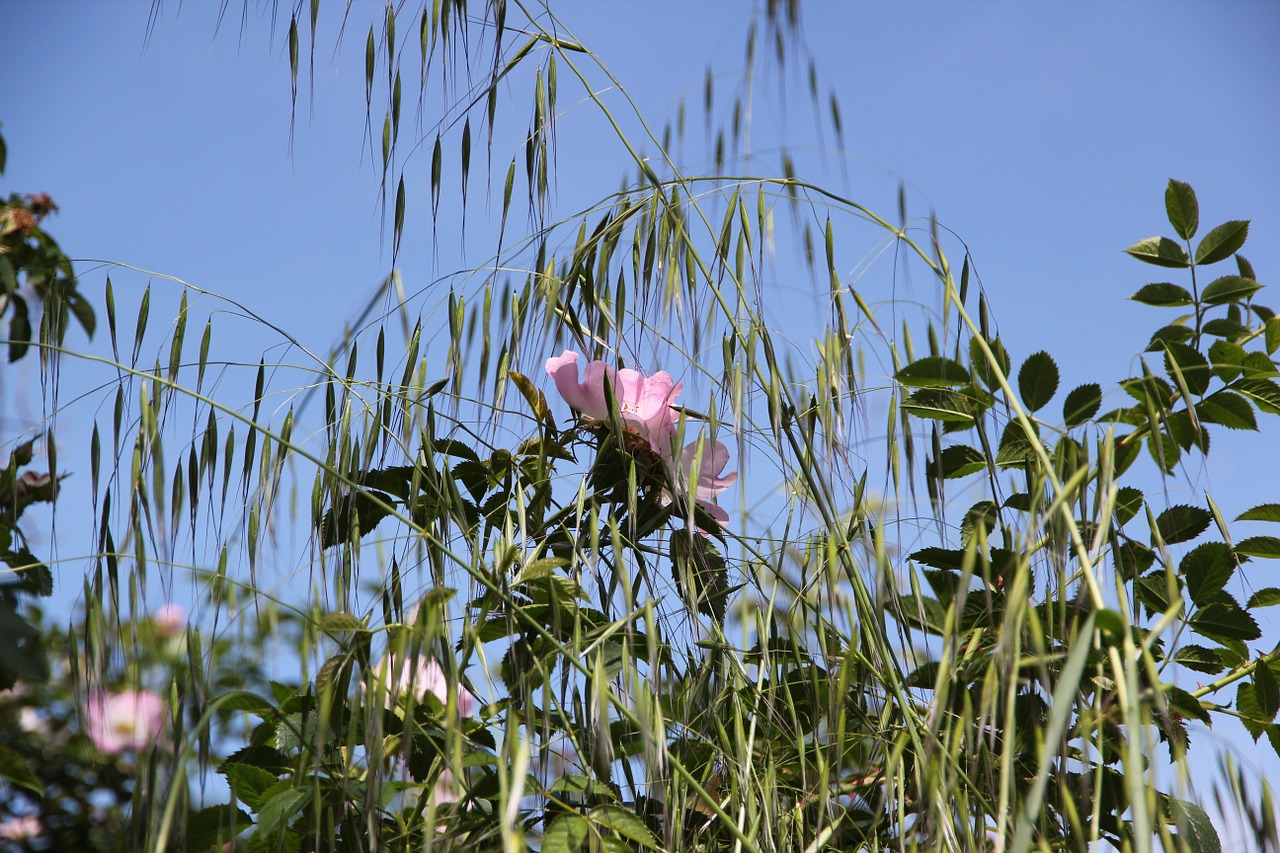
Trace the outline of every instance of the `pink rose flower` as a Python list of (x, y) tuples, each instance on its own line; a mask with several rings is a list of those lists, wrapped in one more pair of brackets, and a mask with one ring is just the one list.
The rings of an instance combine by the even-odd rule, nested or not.
[(162, 732), (165, 713), (164, 703), (156, 693), (148, 690), (128, 690), (118, 693), (94, 693), (86, 706), (85, 730), (100, 752), (111, 755), (118, 754), (127, 750), (141, 750), (152, 744)]
[(567, 350), (560, 356), (547, 359), (546, 370), (555, 382), (559, 393), (569, 405), (589, 420), (607, 422), (610, 418), (606, 382), (617, 405), (619, 419), (629, 430), (647, 439), (655, 451), (662, 452), (669, 439), (675, 415), (670, 406), (684, 386), (663, 370), (649, 377), (632, 369), (618, 370), (598, 360), (589, 362), (584, 369), (580, 381), (577, 363), (580, 357), (578, 353)]
[(170, 639), (182, 634), (186, 626), (185, 610), (179, 605), (171, 603), (162, 606), (153, 614), (152, 619), (153, 628), (157, 637), (164, 640)]
[[(419, 702), (429, 693), (434, 694), (442, 704), (447, 705), (449, 693), (448, 681), (439, 663), (422, 655), (400, 660), (398, 667), (393, 667), (390, 655), (385, 655), (377, 666), (374, 675), (374, 689), (383, 691), (384, 704), (389, 708), (395, 708), (403, 696), (414, 696)], [(478, 708), (479, 700), (460, 684), (457, 689), (457, 706), (460, 716), (471, 716)]]
[[(692, 489), (696, 503), (715, 519), (722, 526), (727, 525), (729, 518), (728, 513), (714, 502), (717, 495), (728, 489), (737, 480), (737, 471), (722, 475), (729, 458), (729, 452), (723, 442), (714, 441), (708, 454), (705, 441), (701, 437), (687, 444), (682, 451), (677, 466), (674, 459), (669, 462), (673, 477), (680, 488)], [(669, 503), (672, 498), (668, 494), (665, 498)]]

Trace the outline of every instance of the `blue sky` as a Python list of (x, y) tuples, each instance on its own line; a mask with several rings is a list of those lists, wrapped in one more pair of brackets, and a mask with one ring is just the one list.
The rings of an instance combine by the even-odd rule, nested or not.
[[(1014, 362), (1042, 347), (1057, 357), (1065, 389), (1085, 381), (1111, 382), (1138, 370), (1137, 355), (1164, 317), (1125, 298), (1145, 283), (1170, 278), (1123, 255), (1122, 249), (1144, 236), (1167, 232), (1162, 195), (1168, 177), (1190, 182), (1199, 193), (1202, 230), (1236, 217), (1254, 221), (1245, 253), (1267, 285), (1280, 269), (1280, 50), (1280, 5), (1267, 2), (1175, 3), (806, 3), (800, 56), (812, 55), (825, 92), (839, 93), (847, 150), (821, 149), (804, 103), (767, 94), (774, 81), (762, 79), (754, 122), (760, 171), (776, 171), (775, 142), (784, 135), (806, 173), (894, 219), (898, 181), (906, 182), (910, 216), (935, 214), (967, 243)], [(63, 209), (48, 227), (74, 258), (113, 260), (172, 275), (238, 301), (322, 353), (390, 268), (390, 249), (364, 122), (363, 35), (379, 4), (358, 4), (341, 52), (322, 25), (312, 110), (303, 79), (297, 125), (290, 134), (286, 19), (271, 32), (270, 10), (251, 3), (242, 33), (237, 3), (214, 38), (215, 3), (168, 3), (148, 40), (149, 2), (10, 2), (4, 8), (6, 82), (0, 108), (10, 158), (0, 192), (49, 192)], [(597, 54), (659, 127), (687, 98), (691, 125), (698, 123), (704, 73), (713, 68), (722, 109), (742, 68), (743, 35), (750, 18), (747, 3), (583, 2), (556, 4), (562, 23)], [(593, 111), (566, 87), (561, 98), (556, 204), (566, 216), (616, 187), (628, 163)], [(427, 158), (419, 151), (403, 161), (412, 196), (401, 265), (411, 291), (441, 273), (483, 261), (490, 247), (481, 228), (463, 238), (442, 218), (434, 245), (425, 197)], [(1276, 495), (1266, 489), (1280, 479), (1275, 439), (1251, 433), (1215, 446), (1210, 469), (1192, 472), (1197, 488), (1211, 487), (1228, 517)], [(39, 419), (34, 361), (0, 370), (0, 436), (10, 436)], [(278, 340), (253, 324), (218, 314), (216, 341), (247, 362)], [(880, 265), (861, 286), (869, 302), (899, 296), (937, 304), (931, 281), (894, 281), (891, 265)], [(113, 271), (125, 330), (148, 277)], [(106, 410), (82, 404), (65, 413), (58, 429), (73, 435)], [(177, 290), (156, 279), (151, 319), (171, 317)], [(100, 307), (104, 271), (81, 262), (82, 286)], [(850, 268), (868, 247), (841, 245)], [(158, 350), (158, 327), (142, 358), (149, 364)], [(484, 193), (473, 169), (473, 205)], [(228, 378), (225, 394), (249, 392)], [(689, 151), (690, 168), (708, 163)], [(513, 154), (495, 151), (499, 168)], [(78, 382), (68, 364), (64, 384)]]

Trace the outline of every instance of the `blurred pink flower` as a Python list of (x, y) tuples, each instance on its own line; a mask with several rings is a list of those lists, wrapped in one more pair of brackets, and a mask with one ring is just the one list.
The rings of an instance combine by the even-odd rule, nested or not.
[(162, 732), (165, 713), (164, 703), (156, 693), (148, 690), (128, 690), (118, 693), (94, 693), (86, 706), (85, 729), (97, 748), (105, 754), (117, 754), (127, 750), (141, 750), (153, 743)]
[(0, 822), (0, 840), (15, 841), (23, 841), (40, 836), (43, 832), (43, 825), (38, 817), (31, 815), (17, 817), (11, 817)]
[[(434, 694), (442, 704), (447, 705), (449, 693), (448, 681), (439, 663), (422, 655), (400, 660), (398, 667), (393, 667), (390, 655), (385, 655), (375, 669), (373, 689), (382, 691), (385, 706), (389, 708), (397, 707), (401, 697), (412, 696), (420, 701), (429, 693)], [(479, 700), (465, 688), (459, 685), (457, 691), (457, 706), (460, 716), (470, 716), (478, 709)]]
[(162, 606), (152, 615), (152, 622), (155, 634), (161, 639), (170, 639), (179, 635), (186, 629), (186, 617), (184, 609), (179, 605), (171, 603)]
[(583, 370), (580, 381), (577, 363), (580, 357), (578, 353), (567, 350), (560, 356), (547, 359), (546, 370), (555, 381), (558, 391), (568, 404), (588, 419), (603, 422), (610, 420), (606, 381), (618, 408), (619, 420), (631, 431), (647, 439), (654, 451), (663, 452), (669, 445), (675, 415), (670, 406), (684, 386), (663, 370), (649, 377), (632, 369), (618, 370), (598, 360), (589, 362)]
[[(737, 480), (737, 471), (721, 476), (728, 462), (729, 452), (723, 442), (713, 441), (708, 454), (705, 439), (699, 437), (685, 446), (681, 453), (678, 467), (671, 461), (670, 466), (678, 487), (684, 489), (693, 488), (695, 501), (722, 526), (726, 525), (729, 519), (728, 513), (714, 502), (717, 495), (728, 489)], [(665, 500), (670, 501), (671, 497), (667, 495)]]
[(437, 805), (459, 801), (457, 781), (454, 773), (446, 768), (441, 771), (432, 789), (431, 800)]

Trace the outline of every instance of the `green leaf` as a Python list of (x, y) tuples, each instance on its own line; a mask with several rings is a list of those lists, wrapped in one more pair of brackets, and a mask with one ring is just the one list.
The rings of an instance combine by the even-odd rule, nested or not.
[(1166, 546), (1191, 540), (1200, 535), (1212, 521), (1212, 514), (1204, 509), (1187, 505), (1176, 505), (1162, 512), (1156, 520), (1156, 527), (1160, 538)]
[(1186, 582), (1188, 592), (1193, 602), (1198, 606), (1206, 605), (1223, 589), (1235, 571), (1236, 565), (1235, 558), (1229, 546), (1222, 542), (1206, 542), (1194, 548), (1185, 555), (1179, 564), (1179, 570)]
[(249, 815), (231, 803), (205, 807), (187, 816), (184, 836), (185, 850), (193, 852), (220, 849), (222, 845), (233, 841), (246, 828), (252, 825), (252, 820)]
[(1235, 545), (1236, 554), (1267, 559), (1280, 559), (1280, 538), (1272, 536), (1254, 536), (1243, 540)]
[(1211, 345), (1208, 353), (1211, 366), (1215, 374), (1224, 382), (1229, 383), (1233, 381), (1241, 374), (1245, 355), (1243, 348), (1236, 344), (1229, 341), (1219, 340)]
[(1244, 220), (1227, 222), (1212, 229), (1201, 241), (1196, 250), (1195, 259), (1197, 264), (1211, 264), (1228, 258), (1240, 248), (1246, 240), (1250, 221)]
[(1171, 660), (1176, 663), (1196, 671), (1212, 675), (1222, 672), (1227, 666), (1217, 650), (1193, 644), (1189, 644), (1180, 647)]
[(1037, 411), (1049, 402), (1056, 392), (1059, 382), (1059, 371), (1052, 358), (1045, 351), (1040, 351), (1027, 358), (1020, 369), (1018, 377), (1019, 392), (1025, 404), (1031, 412)]
[(1191, 240), (1198, 228), (1199, 218), (1198, 203), (1193, 188), (1188, 184), (1171, 178), (1165, 192), (1165, 200), (1167, 216), (1176, 233), (1184, 239)]
[(1140, 261), (1159, 266), (1175, 268), (1185, 268), (1189, 266), (1190, 262), (1185, 250), (1176, 241), (1163, 237), (1151, 237), (1138, 242), (1124, 251)]
[(1237, 382), (1232, 386), (1234, 390), (1248, 398), (1262, 411), (1273, 414), (1280, 414), (1280, 386), (1268, 379), (1246, 379)]
[(1274, 354), (1280, 347), (1280, 315), (1269, 318), (1266, 322), (1265, 327), (1265, 346), (1268, 354)]
[(1102, 400), (1101, 386), (1093, 382), (1076, 387), (1068, 394), (1063, 405), (1063, 416), (1065, 425), (1070, 428), (1082, 425), (1095, 415), (1100, 408)]
[(955, 423), (970, 423), (973, 419), (966, 398), (953, 390), (938, 388), (924, 388), (914, 393), (903, 402), (901, 409), (917, 417)]
[(1179, 829), (1179, 837), (1190, 853), (1222, 853), (1221, 841), (1211, 820), (1205, 811), (1198, 805), (1188, 800), (1171, 800), (1172, 817)]
[(934, 356), (918, 360), (899, 370), (895, 377), (900, 384), (911, 387), (962, 386), (969, 384), (971, 380), (968, 372), (958, 361)]
[[(975, 377), (979, 379), (990, 389), (994, 390), (999, 387), (999, 383), (996, 371), (991, 365), (982, 351), (977, 337), (972, 337), (969, 346), (971, 368)], [(987, 340), (988, 347), (994, 356), (1001, 374), (1008, 378), (1011, 368), (1011, 360), (999, 337)]]
[(1161, 328), (1155, 332), (1145, 350), (1149, 352), (1160, 352), (1164, 350), (1163, 343), (1184, 343), (1192, 339), (1195, 335), (1194, 330), (1186, 326), (1175, 323)]
[(1259, 521), (1280, 522), (1280, 504), (1272, 503), (1267, 503), (1256, 506), (1237, 516), (1236, 521)]
[(546, 829), (541, 846), (542, 853), (576, 853), (581, 847), (586, 838), (589, 828), (589, 822), (579, 814), (567, 814), (556, 818)]
[(1271, 606), (1280, 604), (1280, 588), (1271, 587), (1267, 587), (1258, 590), (1251, 596), (1246, 605), (1248, 609)]
[(322, 618), (319, 625), (319, 630), (328, 632), (332, 631), (337, 632), (364, 631), (366, 627), (363, 621), (350, 613), (338, 611), (325, 614)]
[(1199, 633), (1212, 639), (1249, 641), (1258, 639), (1261, 635), (1258, 624), (1250, 614), (1237, 606), (1221, 603), (1215, 603), (1202, 608), (1189, 621), (1190, 626)]
[(1139, 489), (1132, 487), (1121, 487), (1117, 491), (1113, 512), (1118, 526), (1122, 526), (1135, 517), (1140, 510), (1144, 502), (1144, 495)]
[(226, 777), (234, 797), (256, 812), (261, 810), (264, 804), (264, 796), (269, 789), (279, 781), (275, 774), (263, 768), (244, 763), (232, 762), (222, 765), (219, 769)]
[(31, 770), (25, 758), (10, 747), (0, 744), (0, 777), (12, 783), (32, 791), (38, 796), (44, 796), (44, 787)]
[(1191, 293), (1181, 286), (1172, 283), (1163, 282), (1147, 284), (1129, 298), (1134, 301), (1147, 305), (1157, 307), (1174, 307), (1192, 305), (1194, 301)]
[(1257, 700), (1257, 694), (1252, 684), (1248, 682), (1241, 682), (1237, 690), (1235, 708), (1240, 717), (1240, 721), (1256, 742), (1261, 735), (1266, 731), (1270, 721), (1265, 719)]
[(311, 799), (311, 790), (289, 787), (277, 791), (265, 802), (259, 813), (259, 832), (269, 838), (286, 827), (291, 820), (302, 811), (305, 806)]
[(1227, 275), (1214, 280), (1207, 285), (1201, 295), (1201, 299), (1204, 303), (1212, 305), (1219, 305), (1248, 300), (1255, 293), (1262, 288), (1261, 284), (1253, 280), (1234, 275)]
[(1201, 421), (1220, 425), (1230, 429), (1245, 430), (1257, 430), (1258, 427), (1252, 406), (1243, 397), (1226, 390), (1222, 390), (1205, 399), (1196, 405), (1196, 412)]
[(1280, 688), (1275, 675), (1265, 659), (1259, 659), (1256, 664), (1253, 677), (1253, 685), (1259, 708), (1264, 718), (1271, 722), (1275, 719), (1277, 712), (1280, 712)]
[(1186, 690), (1173, 685), (1163, 685), (1166, 700), (1172, 711), (1184, 718), (1194, 719), (1209, 725), (1212, 721), (1209, 712), (1200, 701)]
[[(982, 454), (974, 448), (963, 445), (953, 445), (942, 450), (941, 459), (942, 476), (947, 479), (960, 478), (984, 469), (986, 465), (986, 461)], [(937, 470), (931, 467), (931, 471)]]
[(1185, 344), (1169, 343), (1165, 349), (1165, 366), (1167, 375), (1177, 384), (1176, 373), (1180, 373), (1191, 394), (1199, 396), (1207, 390), (1212, 377), (1207, 361), (1203, 355), (1191, 346)]
[(658, 848), (658, 840), (642, 819), (633, 812), (618, 806), (610, 805), (603, 805), (592, 810), (589, 816), (590, 820), (645, 848)]

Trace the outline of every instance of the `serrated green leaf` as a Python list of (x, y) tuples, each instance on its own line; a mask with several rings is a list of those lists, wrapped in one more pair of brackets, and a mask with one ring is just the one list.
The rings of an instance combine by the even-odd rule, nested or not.
[(1165, 199), (1167, 216), (1176, 233), (1184, 239), (1189, 240), (1194, 236), (1198, 228), (1199, 218), (1198, 203), (1191, 185), (1171, 178), (1166, 188)]
[(253, 823), (249, 815), (231, 803), (205, 807), (189, 814), (186, 819), (183, 838), (185, 845), (184, 849), (191, 852), (219, 849), (225, 844), (234, 840), (241, 832)]
[(590, 820), (645, 848), (653, 848), (658, 846), (658, 840), (641, 818), (633, 812), (621, 807), (612, 805), (604, 805), (593, 809), (589, 815)]
[(264, 794), (280, 781), (275, 774), (263, 768), (249, 764), (234, 762), (222, 765), (219, 769), (226, 777), (233, 795), (241, 802), (256, 812), (260, 810), (264, 804)]
[(963, 445), (954, 445), (943, 449), (941, 456), (942, 477), (949, 479), (963, 477), (986, 468), (986, 461), (981, 452), (971, 447)]
[(1237, 689), (1235, 709), (1240, 716), (1240, 721), (1256, 742), (1266, 730), (1270, 722), (1263, 719), (1263, 713), (1258, 705), (1256, 693), (1251, 682), (1242, 682)]
[(1259, 708), (1264, 718), (1271, 722), (1275, 719), (1277, 712), (1280, 712), (1280, 688), (1275, 675), (1265, 659), (1259, 659), (1256, 664), (1253, 676), (1253, 685)]
[(1268, 379), (1246, 379), (1236, 382), (1232, 387), (1232, 389), (1250, 399), (1261, 411), (1273, 414), (1280, 414), (1280, 386)]
[(1200, 806), (1190, 801), (1176, 799), (1171, 801), (1171, 815), (1179, 830), (1179, 840), (1183, 842), (1190, 853), (1222, 853), (1222, 845), (1218, 834), (1210, 818)]
[(259, 812), (258, 832), (269, 838), (284, 829), (293, 818), (301, 812), (312, 796), (310, 790), (290, 787), (275, 792), (263, 805)]
[(1135, 517), (1140, 510), (1144, 502), (1144, 495), (1139, 489), (1132, 487), (1122, 487), (1117, 490), (1116, 498), (1113, 507), (1113, 511), (1118, 526), (1122, 526)]
[(1230, 383), (1241, 375), (1245, 354), (1244, 349), (1237, 344), (1229, 341), (1220, 340), (1213, 343), (1209, 349), (1209, 360), (1213, 371), (1223, 382)]
[(1212, 515), (1208, 510), (1187, 505), (1176, 505), (1162, 512), (1156, 519), (1156, 527), (1161, 540), (1166, 546), (1191, 540), (1197, 537), (1208, 527), (1212, 520)]
[[(996, 370), (991, 365), (982, 351), (979, 339), (973, 336), (969, 342), (970, 365), (974, 377), (980, 380), (988, 389), (994, 390), (999, 387), (999, 381)], [(995, 359), (1000, 374), (1009, 377), (1011, 368), (1011, 360), (999, 337), (987, 340), (987, 344)]]
[(1271, 606), (1280, 604), (1280, 588), (1271, 587), (1268, 587), (1257, 590), (1250, 598), (1246, 606), (1249, 609)]
[(1207, 674), (1214, 675), (1226, 669), (1226, 664), (1217, 650), (1193, 644), (1181, 646), (1172, 658), (1174, 662), (1193, 670)]
[(934, 356), (917, 360), (898, 371), (895, 377), (899, 383), (908, 387), (932, 387), (961, 386), (969, 384), (971, 380), (968, 372), (958, 361)]
[(1128, 254), (1141, 261), (1159, 266), (1175, 268), (1185, 268), (1190, 265), (1190, 261), (1185, 250), (1176, 241), (1163, 237), (1151, 237), (1138, 242), (1124, 251)]
[(567, 814), (556, 818), (546, 829), (541, 846), (542, 853), (576, 853), (581, 847), (586, 838), (589, 828), (589, 822), (579, 814)]
[(1188, 594), (1197, 606), (1208, 604), (1225, 586), (1235, 571), (1236, 563), (1231, 550), (1224, 542), (1206, 542), (1194, 548), (1183, 557), (1179, 565), (1179, 571), (1186, 583)]
[(38, 796), (44, 796), (44, 787), (31, 770), (29, 765), (24, 757), (10, 747), (0, 744), (0, 777), (14, 784), (32, 791)]
[(1220, 603), (1214, 603), (1200, 609), (1189, 621), (1190, 626), (1199, 633), (1212, 639), (1249, 641), (1258, 639), (1261, 635), (1258, 624), (1250, 614), (1237, 606)]
[(349, 613), (338, 611), (325, 614), (320, 621), (319, 628), (323, 631), (358, 631), (365, 630), (366, 626), (362, 620)]
[(1037, 411), (1049, 402), (1056, 392), (1059, 382), (1059, 372), (1057, 366), (1047, 352), (1041, 351), (1029, 356), (1019, 370), (1018, 381), (1019, 391), (1024, 403), (1031, 412)]
[(1266, 322), (1265, 327), (1265, 346), (1268, 354), (1274, 354), (1280, 347), (1280, 315), (1269, 318)]
[(1280, 504), (1274, 503), (1268, 503), (1256, 506), (1237, 516), (1236, 521), (1257, 521), (1280, 522)]
[(922, 388), (902, 402), (902, 410), (916, 417), (955, 423), (971, 423), (973, 418), (965, 396), (951, 390), (940, 388)]
[(1182, 378), (1191, 394), (1199, 396), (1207, 390), (1212, 377), (1207, 361), (1203, 355), (1191, 346), (1184, 344), (1170, 343), (1165, 345), (1165, 366), (1167, 375), (1177, 385), (1177, 374), (1181, 374)]
[(1196, 405), (1196, 412), (1201, 421), (1220, 425), (1230, 429), (1245, 430), (1257, 430), (1258, 427), (1252, 406), (1242, 397), (1229, 391), (1223, 390), (1212, 395)]
[(1196, 263), (1201, 265), (1214, 263), (1228, 258), (1243, 245), (1247, 238), (1249, 223), (1246, 219), (1242, 221), (1229, 221), (1212, 229), (1201, 241), (1196, 250)]
[(1243, 540), (1235, 545), (1235, 551), (1241, 555), (1269, 559), (1280, 559), (1280, 538), (1273, 536), (1254, 536)]
[(1186, 690), (1173, 685), (1163, 685), (1166, 700), (1171, 710), (1184, 718), (1197, 720), (1206, 724), (1211, 724), (1212, 720), (1208, 710), (1202, 703)]
[(1100, 408), (1102, 400), (1101, 386), (1093, 382), (1076, 387), (1068, 394), (1063, 405), (1063, 416), (1065, 425), (1070, 428), (1082, 425), (1095, 415)]
[(1244, 301), (1248, 299), (1263, 286), (1254, 280), (1232, 275), (1227, 275), (1214, 280), (1207, 285), (1201, 295), (1202, 302), (1212, 305), (1220, 305)]
[(1171, 283), (1162, 282), (1148, 284), (1128, 298), (1134, 301), (1147, 305), (1157, 307), (1173, 307), (1184, 306), (1193, 304), (1194, 300), (1191, 293), (1181, 286)]
[(1161, 328), (1155, 332), (1145, 350), (1149, 352), (1163, 352), (1165, 343), (1184, 343), (1194, 337), (1194, 331), (1189, 327), (1175, 323)]

